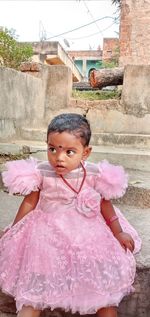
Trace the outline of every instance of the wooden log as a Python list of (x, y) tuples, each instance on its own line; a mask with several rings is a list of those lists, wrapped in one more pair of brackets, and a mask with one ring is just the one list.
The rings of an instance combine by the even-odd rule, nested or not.
[(123, 84), (123, 80), (124, 68), (120, 68), (116, 67), (117, 68), (107, 68), (96, 70), (92, 70), (90, 73), (89, 79), (90, 85), (94, 88), (100, 88), (108, 86), (121, 85)]

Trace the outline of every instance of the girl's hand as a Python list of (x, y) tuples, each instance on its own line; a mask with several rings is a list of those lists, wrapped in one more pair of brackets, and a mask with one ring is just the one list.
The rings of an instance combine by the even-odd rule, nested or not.
[(116, 235), (115, 236), (116, 238), (124, 249), (126, 250), (129, 249), (132, 253), (134, 250), (134, 246), (135, 248), (134, 241), (130, 235), (130, 234), (123, 232), (121, 232)]

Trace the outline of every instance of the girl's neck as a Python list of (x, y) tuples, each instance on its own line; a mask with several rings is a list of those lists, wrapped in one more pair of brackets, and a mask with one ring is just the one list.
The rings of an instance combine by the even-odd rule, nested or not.
[[(79, 194), (83, 186), (86, 176), (86, 170), (82, 161), (80, 164), (83, 171), (83, 176), (79, 189), (74, 188), (65, 178), (63, 175), (60, 175), (60, 176), (65, 184), (74, 192), (77, 194)], [(79, 178), (80, 167), (79, 165), (78, 169), (78, 176), (77, 180), (78, 182)], [(75, 170), (72, 171), (74, 171), (77, 170), (76, 168)]]

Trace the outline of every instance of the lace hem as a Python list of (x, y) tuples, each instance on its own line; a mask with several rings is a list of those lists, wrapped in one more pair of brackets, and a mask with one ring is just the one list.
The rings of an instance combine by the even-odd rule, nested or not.
[[(15, 298), (17, 311), (18, 313), (22, 308), (24, 306), (31, 306), (35, 309), (43, 311), (45, 309), (51, 309), (52, 311), (56, 309), (61, 309), (67, 312), (71, 311), (74, 315), (74, 313), (78, 313), (82, 315), (89, 314), (95, 314), (99, 309), (112, 306), (119, 306), (120, 303), (123, 298), (124, 297), (134, 292), (134, 288), (131, 286), (129, 286), (125, 289), (120, 290), (120, 292), (111, 294), (113, 293), (103, 295), (95, 292), (91, 293), (92, 292), (85, 294), (86, 293), (78, 294), (78, 296), (72, 294), (67, 296), (66, 294), (62, 297), (44, 300), (40, 302), (35, 300), (35, 299), (32, 300), (24, 296), (19, 298)], [(2, 292), (6, 294), (15, 297), (9, 292), (11, 291), (7, 290), (2, 289)]]

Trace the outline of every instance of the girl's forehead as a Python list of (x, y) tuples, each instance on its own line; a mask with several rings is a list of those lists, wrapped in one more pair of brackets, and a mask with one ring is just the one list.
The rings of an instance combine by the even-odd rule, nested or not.
[(50, 144), (55, 145), (61, 148), (62, 147), (66, 147), (82, 145), (81, 140), (81, 138), (72, 133), (68, 132), (69, 131), (65, 131), (60, 133), (59, 132), (55, 132), (49, 133), (48, 138), (48, 143), (52, 143)]

